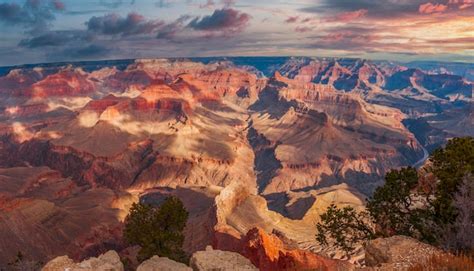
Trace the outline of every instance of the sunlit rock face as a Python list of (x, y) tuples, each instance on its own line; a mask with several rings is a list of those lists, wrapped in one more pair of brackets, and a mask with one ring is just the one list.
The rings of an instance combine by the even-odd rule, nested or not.
[[(261, 174), (262, 178), (258, 180), (260, 191), (267, 193), (274, 193), (316, 186), (322, 184), (335, 184), (339, 180), (343, 180), (369, 193), (377, 179), (377, 175), (383, 175), (387, 169), (413, 163), (422, 156), (423, 152), (415, 137), (404, 126), (401, 122), (405, 116), (399, 110), (378, 105), (369, 104), (356, 94), (350, 93), (341, 93), (332, 87), (318, 84), (310, 84), (286, 78), (277, 73), (260, 95), (261, 99), (252, 107), (260, 111), (252, 115), (252, 127), (259, 136), (267, 140), (269, 146), (273, 146), (272, 151), (278, 165), (270, 176)], [(272, 160), (262, 156), (261, 163), (271, 163)], [(260, 164), (261, 169), (268, 169), (272, 167)]]
[[(358, 207), (381, 181), (388, 169), (423, 163), (427, 153), (453, 136), (473, 135), (472, 82), (457, 75), (440, 74), (386, 62), (345, 59), (289, 58), (267, 67), (248, 58), (242, 67), (220, 58), (205, 64), (197, 60), (136, 60), (117, 67), (99, 62), (84, 68), (79, 63), (67, 66), (49, 65), (31, 69), (13, 68), (0, 79), (0, 214), (0, 228), (5, 235), (0, 248), (0, 262), (8, 261), (21, 246), (30, 248), (26, 252), (41, 260), (68, 253), (78, 259), (111, 249), (121, 249), (123, 245), (120, 239), (122, 223), (131, 203), (158, 194), (177, 193), (194, 213), (186, 234), (186, 251), (192, 253), (211, 244), (223, 244), (230, 238), (242, 239), (251, 228), (260, 227), (267, 232), (278, 231), (300, 244), (299, 249), (319, 251), (314, 241), (314, 223), (333, 195)], [(21, 225), (21, 232), (11, 232), (10, 225)]]

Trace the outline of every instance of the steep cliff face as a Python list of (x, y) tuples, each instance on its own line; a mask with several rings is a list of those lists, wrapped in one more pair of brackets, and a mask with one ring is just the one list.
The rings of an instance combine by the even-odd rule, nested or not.
[(359, 90), (366, 91), (371, 89), (371, 85), (379, 86), (384, 84), (387, 71), (378, 67), (372, 62), (366, 60), (350, 59), (320, 59), (298, 58), (292, 58), (279, 68), (279, 72), (283, 75), (291, 79), (301, 82), (307, 83), (311, 82), (313, 83), (333, 86), (336, 90), (346, 91)]
[(87, 79), (87, 73), (79, 69), (73, 70), (67, 69), (48, 76), (42, 80), (33, 84), (30, 89), (25, 94), (29, 96), (34, 97), (42, 98), (54, 96), (77, 96), (91, 93), (91, 92), (95, 91), (94, 84)]
[(117, 210), (111, 207), (112, 203), (118, 199), (128, 195), (123, 192), (115, 192), (107, 188), (93, 189), (78, 185), (69, 178), (64, 178), (60, 172), (52, 170), (46, 167), (35, 168), (27, 167), (18, 167), (6, 169), (0, 169), (0, 235), (2, 239), (0, 246), (0, 262), (6, 263), (14, 259), (19, 250), (32, 259), (43, 261), (57, 255), (66, 253), (77, 260), (87, 254), (95, 254), (108, 247), (120, 246), (121, 224), (118, 218)]
[[(311, 89), (304, 83), (286, 78), (276, 74), (269, 86), (261, 92), (261, 98), (253, 107), (260, 110), (252, 115), (252, 128), (270, 143), (255, 143), (260, 145), (265, 144), (273, 147), (274, 156), (281, 166), (275, 168), (271, 159), (267, 159), (267, 165), (258, 164), (259, 168), (274, 169), (272, 178), (263, 180), (259, 184), (259, 190), (268, 193), (272, 193), (313, 187), (319, 184), (333, 184), (343, 180), (367, 193), (372, 190), (386, 169), (414, 163), (423, 156), (423, 152), (416, 139), (402, 124), (404, 116), (400, 111), (376, 105), (369, 105), (357, 95), (338, 92), (334, 89), (314, 84)], [(257, 153), (260, 146), (253, 146)]]

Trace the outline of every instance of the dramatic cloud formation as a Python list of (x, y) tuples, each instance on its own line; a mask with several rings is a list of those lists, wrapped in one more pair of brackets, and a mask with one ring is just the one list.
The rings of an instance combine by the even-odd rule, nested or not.
[(64, 4), (58, 0), (50, 1), (32, 0), (28, 0), (21, 6), (16, 3), (0, 3), (0, 21), (8, 25), (20, 25), (32, 31), (40, 31), (46, 28), (51, 21), (55, 20), (55, 15), (53, 13), (64, 10)]
[(142, 15), (135, 13), (130, 13), (124, 18), (116, 14), (109, 14), (104, 16), (98, 17), (93, 17), (86, 23), (88, 30), (93, 32), (100, 33), (106, 35), (119, 35), (126, 36), (142, 34), (147, 34), (155, 32), (156, 30), (164, 24), (163, 21), (155, 20), (146, 20)]
[(203, 18), (198, 17), (192, 20), (188, 25), (190, 27), (196, 30), (213, 31), (217, 31), (238, 32), (242, 31), (247, 25), (251, 17), (247, 14), (231, 8), (222, 8), (224, 9), (215, 10), (212, 15), (201, 17)]
[(384, 58), (399, 60), (436, 59), (463, 61), (474, 61), (474, 0), (350, 0), (277, 1), (229, 0), (155, 0), (147, 1), (125, 0), (0, 0), (0, 28), (2, 39), (0, 46), (0, 65), (37, 62), (82, 59), (116, 58), (232, 55), (306, 55)]

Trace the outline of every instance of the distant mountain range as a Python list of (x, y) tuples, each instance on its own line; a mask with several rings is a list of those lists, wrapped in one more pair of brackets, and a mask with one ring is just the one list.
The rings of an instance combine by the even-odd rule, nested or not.
[[(474, 81), (474, 63), (452, 62), (424, 61), (402, 62), (398, 62), (379, 60), (374, 60), (370, 61), (376, 64), (389, 65), (395, 65), (422, 70), (429, 73), (439, 74), (444, 73), (462, 76), (470, 81)], [(266, 76), (271, 76), (281, 66), (293, 57), (203, 57), (199, 58), (175, 58), (173, 60), (186, 59), (206, 64), (211, 62), (228, 60), (232, 62), (236, 65), (243, 66), (251, 66), (262, 73)], [(109, 66), (115, 66), (119, 69), (123, 69), (134, 62), (134, 59), (126, 59), (124, 60), (87, 61), (71, 62), (44, 63), (9, 66), (0, 67), (0, 75), (3, 76), (12, 69), (22, 68), (47, 67), (60, 67), (68, 65), (77, 66), (89, 71)], [(310, 57), (296, 57), (302, 59), (319, 59)], [(345, 60), (338, 58), (332, 58), (334, 59)], [(359, 59), (350, 59), (354, 61)]]

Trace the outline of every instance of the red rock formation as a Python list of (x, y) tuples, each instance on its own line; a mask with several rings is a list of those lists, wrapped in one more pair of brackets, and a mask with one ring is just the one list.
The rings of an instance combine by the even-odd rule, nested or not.
[(96, 254), (103, 251), (112, 246), (118, 248), (121, 244), (121, 231), (122, 225), (118, 219), (116, 206), (112, 207), (112, 203), (118, 198), (125, 194), (102, 188), (92, 189), (86, 186), (77, 186), (71, 179), (62, 177), (60, 172), (52, 170), (46, 167), (20, 167), (4, 169), (0, 167), (0, 240), (0, 263), (7, 263), (14, 259), (17, 252), (21, 251), (30, 259), (38, 261), (46, 261), (52, 257), (66, 253), (75, 259), (80, 259), (90, 254)]
[(87, 94), (92, 92), (96, 89), (93, 83), (87, 79), (87, 74), (79, 70), (73, 70), (67, 69), (54, 74), (50, 75), (38, 82), (34, 83), (31, 87), (26, 93), (27, 96), (44, 98), (54, 96), (77, 96)]
[(47, 105), (43, 103), (38, 103), (34, 104), (25, 104), (6, 108), (5, 111), (6, 115), (13, 118), (20, 117), (26, 117), (33, 116), (46, 112), (48, 109), (48, 105)]
[(40, 69), (14, 69), (9, 72), (6, 76), (0, 78), (0, 95), (6, 95), (14, 97), (22, 96), (23, 91), (29, 87), (36, 82), (40, 80), (49, 73)]
[(104, 82), (104, 87), (115, 91), (122, 92), (129, 88), (134, 87), (138, 89), (143, 89), (147, 86), (152, 82), (153, 82), (153, 78), (146, 72), (142, 70), (128, 69), (124, 71), (118, 71), (114, 73), (109, 76), (102, 79)]
[[(248, 232), (246, 236), (239, 240), (228, 235), (219, 244), (215, 245), (216, 249), (230, 250), (241, 254), (248, 258), (256, 266), (262, 271), (291, 270), (320, 270), (324, 271), (341, 270), (351, 270), (355, 267), (346, 262), (330, 259), (308, 251), (290, 247), (274, 234), (268, 234), (263, 230), (259, 228), (254, 228)], [(221, 237), (226, 236), (221, 233), (217, 233)]]
[(169, 112), (174, 113), (179, 116), (184, 116), (191, 113), (191, 107), (188, 102), (181, 99), (171, 98), (164, 98), (152, 101), (147, 100), (141, 97), (138, 97), (132, 101), (132, 110), (141, 111), (148, 111)]
[(98, 113), (102, 113), (105, 109), (111, 106), (118, 104), (122, 99), (114, 96), (115, 95), (109, 95), (99, 100), (93, 100), (88, 103), (84, 108), (86, 110), (90, 110), (94, 111)]
[(37, 140), (32, 140), (19, 144), (7, 139), (3, 139), (4, 148), (9, 150), (13, 153), (9, 157), (2, 158), (0, 155), (0, 166), (7, 166), (13, 164), (20, 165), (25, 163), (36, 166), (47, 166), (60, 172), (64, 177), (70, 177), (79, 185), (88, 184), (93, 187), (101, 186), (116, 189), (126, 188), (130, 186), (141, 171), (154, 161), (157, 154), (152, 148), (153, 141), (147, 140), (132, 143), (123, 152), (111, 157), (98, 157), (86, 152), (79, 151), (71, 147), (61, 146), (57, 146), (49, 142)]

